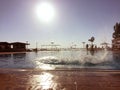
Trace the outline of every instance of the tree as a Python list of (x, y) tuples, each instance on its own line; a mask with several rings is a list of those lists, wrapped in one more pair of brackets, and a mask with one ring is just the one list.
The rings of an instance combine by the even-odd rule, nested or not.
[(90, 41), (92, 43), (93, 43), (95, 39), (96, 38), (92, 37), (89, 39), (87, 40)]
[[(95, 39), (93, 36), (89, 39), (87, 40), (91, 42), (90, 52), (91, 51), (94, 51), (94, 47), (93, 43)], [(91, 52), (93, 53), (95, 52)]]
[(116, 23), (114, 26), (113, 38), (116, 38), (114, 39), (119, 38), (120, 38), (120, 23)]

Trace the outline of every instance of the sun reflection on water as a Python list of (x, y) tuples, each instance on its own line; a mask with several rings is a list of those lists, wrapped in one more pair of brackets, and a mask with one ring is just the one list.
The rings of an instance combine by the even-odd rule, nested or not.
[[(35, 62), (36, 62), (36, 68), (38, 68), (44, 70), (52, 70), (56, 68), (48, 63), (53, 62), (51, 61), (55, 60), (55, 57), (47, 56), (46, 57), (38, 58), (37, 58)], [(44, 64), (45, 62), (49, 64)]]
[(36, 69), (48, 70), (52, 70), (56, 68), (48, 64), (43, 64), (37, 61), (36, 62), (36, 66), (37, 64)]

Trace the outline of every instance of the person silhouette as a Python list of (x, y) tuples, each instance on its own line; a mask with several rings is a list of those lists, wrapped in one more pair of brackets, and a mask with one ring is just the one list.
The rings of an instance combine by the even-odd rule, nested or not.
[(87, 44), (86, 44), (87, 56), (88, 54), (89, 45)]
[(94, 45), (92, 43), (90, 50), (91, 55), (94, 55)]
[(90, 45), (86, 44), (86, 50), (88, 51), (89, 46)]

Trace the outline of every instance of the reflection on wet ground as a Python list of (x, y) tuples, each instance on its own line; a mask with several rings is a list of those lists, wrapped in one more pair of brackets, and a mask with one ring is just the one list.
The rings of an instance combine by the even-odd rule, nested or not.
[(1, 69), (0, 72), (0, 90), (120, 90), (120, 71), (118, 70), (116, 71), (115, 69), (114, 71), (110, 70), (89, 70), (85, 69), (73, 70), (52, 70), (46, 71), (42, 70), (20, 69)]

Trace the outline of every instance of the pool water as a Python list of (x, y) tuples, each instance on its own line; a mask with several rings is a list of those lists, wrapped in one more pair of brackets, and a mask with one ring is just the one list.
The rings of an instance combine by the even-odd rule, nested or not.
[(30, 52), (23, 53), (11, 54), (5, 54), (0, 55), (0, 68), (4, 68), (25, 69), (42, 69), (46, 70), (51, 69), (79, 69), (83, 68), (96, 69), (115, 69), (119, 70), (120, 68), (120, 53), (118, 52), (109, 51), (105, 50), (101, 51), (96, 51), (92, 52), (84, 50), (74, 51), (76, 50), (72, 50), (70, 51), (48, 51)]

